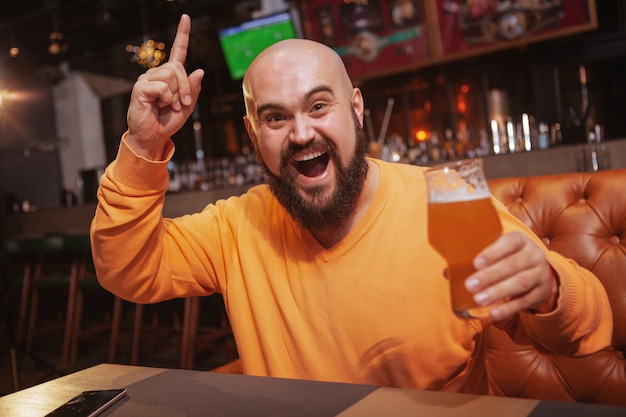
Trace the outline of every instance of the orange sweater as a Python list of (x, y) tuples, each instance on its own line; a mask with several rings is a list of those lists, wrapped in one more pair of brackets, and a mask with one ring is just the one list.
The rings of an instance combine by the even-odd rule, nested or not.
[[(92, 225), (93, 254), (98, 276), (104, 287), (126, 299), (141, 302), (154, 302), (173, 298), (222, 292), (244, 370), (247, 374), (371, 384), (409, 388), (487, 393), (485, 374), (485, 346), (482, 334), (484, 322), (458, 319), (451, 311), (447, 282), (442, 275), (446, 263), (428, 244), (426, 229), (426, 189), (421, 167), (377, 161), (381, 169), (380, 185), (368, 213), (342, 242), (329, 249), (322, 248), (308, 231), (292, 220), (263, 184), (244, 194), (209, 205), (200, 213), (167, 220), (161, 214), (168, 177), (166, 162), (150, 162), (138, 157), (122, 142), (117, 160), (110, 165), (100, 183), (99, 203)], [(522, 314), (506, 326), (517, 337), (529, 337), (551, 351), (583, 354), (609, 345), (612, 324), (609, 306), (602, 286), (593, 276), (557, 254), (548, 251), (548, 259), (561, 278), (560, 296), (557, 310), (547, 315)], [(504, 230), (528, 230), (499, 205)]]

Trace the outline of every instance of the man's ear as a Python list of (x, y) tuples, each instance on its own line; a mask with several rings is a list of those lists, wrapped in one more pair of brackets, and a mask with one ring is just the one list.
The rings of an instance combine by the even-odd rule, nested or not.
[(364, 102), (361, 90), (357, 87), (353, 88), (352, 101), (352, 105), (355, 112), (358, 118), (361, 127), (365, 126), (363, 125), (364, 110)]
[(243, 116), (244, 125), (246, 129), (249, 138), (256, 148), (257, 147), (258, 147), (256, 135), (253, 129), (252, 124), (247, 115)]

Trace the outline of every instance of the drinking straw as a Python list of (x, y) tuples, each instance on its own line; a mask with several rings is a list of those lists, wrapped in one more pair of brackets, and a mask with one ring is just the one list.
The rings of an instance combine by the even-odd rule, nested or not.
[(378, 143), (383, 144), (384, 140), (386, 136), (389, 122), (393, 106), (394, 106), (394, 98), (390, 97), (387, 102), (387, 104), (380, 133), (378, 140)]

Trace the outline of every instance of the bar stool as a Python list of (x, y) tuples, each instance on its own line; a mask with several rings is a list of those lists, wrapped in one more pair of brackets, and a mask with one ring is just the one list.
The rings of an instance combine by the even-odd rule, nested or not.
[[(20, 239), (14, 251), (25, 259), (23, 266), (22, 288), (19, 311), (16, 341), (24, 344), (26, 351), (32, 351), (34, 338), (59, 331), (63, 333), (61, 352), (60, 369), (66, 369), (76, 361), (78, 340), (86, 336), (85, 329), (81, 329), (81, 321), (84, 311), (83, 299), (85, 291), (100, 287), (92, 269), (89, 235), (57, 235), (34, 238)], [(40, 311), (42, 303), (46, 303), (54, 309), (55, 320), (45, 320)], [(105, 328), (110, 328), (110, 319), (104, 324)], [(101, 294), (109, 294), (103, 290)]]
[(122, 317), (122, 306), (123, 300), (117, 296), (114, 296), (114, 304), (112, 318), (111, 329), (111, 333), (109, 346), (108, 361), (110, 363), (116, 363), (117, 355), (117, 349), (120, 342), (120, 332)]
[[(182, 300), (173, 300), (163, 302), (156, 305), (147, 305), (130, 303), (133, 309), (132, 316), (130, 358), (129, 364), (138, 365), (140, 361), (141, 348), (162, 338), (166, 335), (174, 333), (180, 334), (179, 351), (179, 368), (184, 369), (194, 369), (196, 356), (202, 352), (215, 352), (221, 349), (227, 351), (236, 357), (236, 348), (233, 341), (230, 345), (228, 340), (232, 333), (223, 304), (223, 300), (218, 293), (207, 297), (188, 297)], [(114, 364), (117, 360), (118, 348), (121, 341), (121, 333), (123, 318), (124, 300), (116, 297), (115, 301), (109, 350), (109, 362)], [(165, 306), (169, 308), (172, 322), (167, 324), (162, 323), (156, 312)], [(177, 305), (180, 301), (184, 302), (182, 319), (178, 316)], [(201, 313), (205, 313), (204, 317), (210, 320), (201, 320)], [(150, 312), (151, 316), (146, 318), (146, 312)], [(145, 329), (147, 321), (149, 326), (149, 331)]]
[(112, 320), (109, 350), (109, 355), (108, 359), (109, 363), (117, 363), (117, 358), (118, 348), (122, 341), (121, 339), (124, 304), (130, 303), (132, 307), (131, 346), (130, 351), (131, 351), (129, 364), (133, 365), (137, 365), (139, 360), (139, 346), (143, 317), (143, 312), (144, 308), (142, 304), (131, 303), (115, 296)]
[[(118, 297), (115, 297), (111, 330), (111, 335), (109, 349), (109, 362), (114, 363), (118, 361), (118, 349), (122, 341), (122, 330), (124, 321), (132, 321), (130, 332), (131, 336), (129, 365), (139, 365), (142, 353), (142, 347), (145, 353), (146, 346), (151, 345), (157, 349), (162, 349), (165, 341), (173, 334), (181, 335), (183, 328), (183, 314), (184, 308), (179, 308), (182, 300), (176, 299), (153, 304), (142, 304), (126, 302)], [(132, 311), (128, 320), (124, 320), (124, 304), (131, 304)]]
[[(63, 237), (56, 235), (33, 238), (20, 239), (17, 243), (17, 252), (12, 255), (19, 255), (23, 260), (23, 276), (16, 338), (18, 343), (25, 345), (26, 351), (32, 351), (35, 334), (42, 335), (62, 330), (64, 342), (69, 338), (71, 331), (71, 317), (67, 313), (67, 307), (71, 304), (58, 301), (67, 299), (73, 276), (77, 271), (73, 268), (71, 256), (64, 252)], [(44, 295), (50, 295), (44, 299), (55, 309), (56, 316), (65, 316), (63, 320), (38, 320), (41, 306), (40, 304)]]
[[(10, 358), (13, 388), (17, 392), (21, 387), (18, 355), (26, 354), (41, 363), (45, 361), (25, 351), (22, 343), (25, 332), (27, 319), (26, 299), (23, 307), (15, 301), (23, 299), (22, 293), (26, 294), (29, 290), (24, 291), (24, 282), (30, 281), (24, 279), (24, 274), (30, 275), (31, 260), (20, 252), (19, 241), (14, 239), (3, 240), (3, 250), (1, 254), (2, 272), (0, 291), (2, 295), (1, 303), (6, 321), (5, 326), (6, 333), (5, 335)], [(46, 367), (55, 372), (55, 367), (45, 362)], [(20, 337), (18, 341), (18, 328)]]
[[(14, 343), (18, 346), (22, 346), (26, 332), (27, 324), (28, 305), (30, 298), (30, 292), (31, 278), (34, 262), (34, 255), (26, 253), (22, 251), (19, 239), (9, 239), (4, 242), (6, 269), (5, 283), (7, 291), (11, 300), (18, 297), (17, 309), (17, 317), (15, 321), (13, 330), (14, 334)], [(12, 303), (12, 306), (16, 305)]]
[[(183, 330), (181, 344), (181, 352), (180, 369), (194, 369), (195, 365), (196, 355), (202, 352), (215, 352), (219, 350), (223, 350), (236, 354), (236, 348), (234, 342), (229, 340), (232, 335), (232, 331), (225, 310), (222, 297), (219, 293), (204, 297), (189, 297), (185, 299), (185, 310)], [(205, 316), (210, 320), (201, 327), (200, 322), (202, 307), (204, 307)]]
[[(75, 365), (79, 342), (88, 340), (98, 334), (112, 330), (112, 317), (115, 312), (115, 303), (112, 295), (101, 287), (96, 276), (92, 261), (89, 234), (82, 235), (70, 235), (64, 236), (64, 246), (66, 251), (72, 255), (73, 259), (74, 278), (69, 290), (67, 313), (70, 320), (71, 331), (66, 336), (63, 349), (64, 355), (62, 362), (65, 366)], [(88, 294), (93, 306), (93, 302), (102, 301), (110, 303), (110, 307), (102, 305), (89, 309), (102, 315), (99, 318), (86, 323), (85, 316), (86, 312), (85, 305), (85, 299)]]

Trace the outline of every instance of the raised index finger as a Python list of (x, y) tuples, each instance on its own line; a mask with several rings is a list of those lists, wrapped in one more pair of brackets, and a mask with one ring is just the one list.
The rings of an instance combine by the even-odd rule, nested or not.
[(191, 19), (187, 14), (183, 14), (179, 22), (177, 29), (176, 35), (172, 46), (170, 58), (170, 62), (179, 62), (183, 65), (186, 59), (189, 41), (189, 37), (191, 25)]

